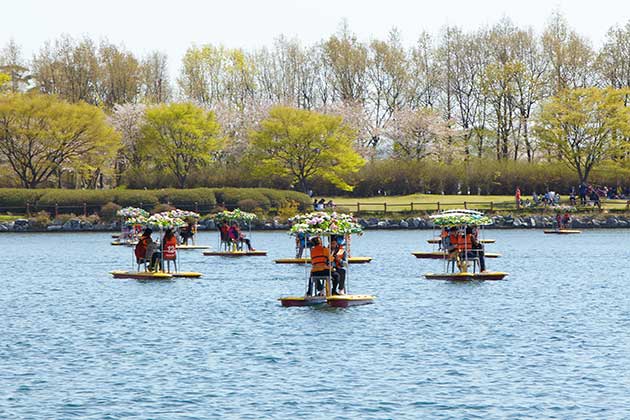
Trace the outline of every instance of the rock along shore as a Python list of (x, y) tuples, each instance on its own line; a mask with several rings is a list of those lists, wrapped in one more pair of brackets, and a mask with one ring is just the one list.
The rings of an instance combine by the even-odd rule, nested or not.
[[(100, 223), (94, 224), (76, 217), (63, 223), (53, 223), (46, 226), (40, 226), (27, 219), (19, 219), (9, 222), (0, 222), (0, 232), (54, 232), (119, 231), (121, 226), (117, 223)], [(526, 216), (497, 215), (492, 217), (494, 224), (486, 228), (491, 229), (511, 229), (550, 228), (555, 227), (555, 217), (542, 215)], [(429, 217), (412, 217), (403, 219), (375, 218), (358, 218), (358, 222), (367, 230), (376, 229), (432, 229), (433, 225)], [(630, 228), (630, 216), (624, 215), (601, 214), (596, 216), (588, 215), (573, 217), (572, 228)], [(256, 224), (252, 229), (256, 230), (289, 230), (287, 224), (273, 220)], [(215, 223), (211, 220), (202, 220), (199, 227), (200, 230), (215, 230)]]

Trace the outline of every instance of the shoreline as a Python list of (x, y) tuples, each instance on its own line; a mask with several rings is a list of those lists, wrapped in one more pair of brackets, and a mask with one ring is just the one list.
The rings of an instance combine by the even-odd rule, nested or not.
[[(94, 224), (77, 218), (68, 221), (63, 224), (51, 224), (44, 227), (32, 225), (28, 219), (19, 219), (15, 221), (0, 223), (0, 233), (26, 233), (69, 232), (120, 232), (120, 225), (116, 223), (102, 224)], [(366, 230), (430, 230), (435, 228), (428, 217), (416, 217), (396, 219), (372, 217), (374, 218), (357, 218), (358, 222)], [(499, 229), (554, 229), (556, 225), (554, 216), (527, 216), (497, 215), (492, 217), (494, 223), (483, 228), (488, 230)], [(630, 215), (616, 216), (604, 214), (600, 216), (576, 216), (567, 228), (580, 229), (619, 229), (630, 228)], [(288, 224), (272, 220), (264, 223), (260, 223), (252, 227), (251, 231), (285, 231), (289, 229)], [(213, 231), (217, 228), (212, 220), (202, 220), (199, 225), (199, 231)]]

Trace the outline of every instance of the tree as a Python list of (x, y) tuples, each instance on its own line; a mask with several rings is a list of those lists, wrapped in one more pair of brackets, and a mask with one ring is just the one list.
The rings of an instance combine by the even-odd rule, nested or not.
[(262, 175), (279, 175), (292, 177), (293, 181), (299, 184), (304, 192), (308, 192), (310, 179), (319, 176), (344, 190), (351, 191), (352, 187), (346, 181), (347, 176), (358, 171), (365, 162), (351, 147), (356, 133), (342, 122), (342, 118), (299, 109), (278, 106), (271, 109), (268, 118), (262, 121), (260, 129), (252, 132), (251, 154), (257, 165), (256, 170)]
[[(5, 88), (14, 93), (26, 90), (28, 87), (31, 77), (26, 63), (22, 57), (21, 48), (16, 44), (14, 40), (10, 40), (4, 48), (0, 52), (0, 72), (8, 75), (10, 82)], [(0, 87), (3, 85), (0, 82)]]
[(558, 12), (554, 12), (542, 36), (543, 50), (550, 62), (551, 78), (554, 84), (553, 89), (554, 94), (565, 88), (579, 88), (591, 86), (593, 82), (592, 65), (594, 54), (589, 42), (574, 31), (570, 29), (565, 18)]
[(357, 102), (364, 103), (366, 92), (366, 71), (368, 59), (368, 54), (366, 46), (362, 43), (358, 41), (355, 35), (350, 33), (347, 23), (343, 22), (338, 35), (331, 36), (323, 45), (323, 59), (326, 65), (330, 70), (330, 75), (337, 99), (342, 101)]
[(99, 78), (99, 62), (96, 47), (93, 41), (87, 37), (79, 42), (68, 36), (63, 36), (52, 44), (47, 42), (34, 57), (32, 62), (33, 72), (36, 88), (43, 93), (59, 95), (62, 99), (72, 102), (83, 101), (95, 105), (99, 102), (98, 92)]
[(218, 134), (220, 129), (213, 112), (207, 111), (188, 103), (173, 103), (175, 104), (157, 106), (146, 111), (146, 123), (142, 128), (142, 138), (141, 143), (145, 155), (149, 157), (157, 164), (163, 166), (172, 172), (177, 179), (179, 189), (185, 187), (187, 178), (192, 169), (210, 161), (213, 153), (219, 148)]
[(2, 86), (9, 83), (11, 81), (11, 77), (7, 74), (3, 73), (0, 73), (0, 89), (2, 89)]
[(130, 53), (112, 44), (106, 42), (102, 42), (99, 49), (99, 53), (100, 75), (98, 87), (99, 96), (100, 100), (106, 107), (111, 108), (116, 104), (121, 104), (135, 101), (140, 91), (140, 66), (137, 59)]
[(139, 169), (142, 160), (142, 156), (140, 148), (141, 131), (146, 122), (145, 117), (146, 105), (142, 104), (126, 104), (122, 105), (115, 105), (112, 114), (109, 119), (110, 124), (121, 134), (122, 146), (119, 151), (116, 161), (116, 184), (120, 183), (122, 173), (131, 168)]
[(145, 57), (142, 61), (140, 69), (141, 81), (141, 91), (143, 100), (148, 103), (160, 103), (168, 101), (172, 95), (171, 88), (169, 80), (167, 64), (168, 59), (166, 54), (155, 51)]
[(406, 160), (420, 160), (432, 156), (438, 161), (445, 161), (447, 155), (451, 157), (457, 153), (452, 147), (448, 148), (446, 139), (455, 137), (455, 133), (444, 119), (434, 110), (427, 108), (414, 110), (403, 110), (395, 112), (385, 132), (387, 137), (393, 141), (393, 154), (395, 158)]
[(8, 162), (24, 188), (34, 188), (49, 180), (53, 174), (60, 174), (64, 167), (84, 170), (89, 167), (95, 170), (113, 154), (118, 145), (119, 138), (117, 134), (106, 122), (106, 117), (100, 109), (85, 103), (71, 104), (61, 100), (54, 96), (34, 94), (11, 94), (0, 97), (0, 153)]
[(538, 125), (535, 130), (541, 140), (542, 145), (551, 155), (555, 155), (577, 171), (580, 183), (585, 183), (594, 167), (604, 160), (614, 157), (625, 146), (622, 137), (630, 134), (630, 108), (624, 107), (624, 98), (628, 91), (619, 89), (580, 88), (582, 89), (566, 90), (561, 92), (544, 105), (538, 120)]

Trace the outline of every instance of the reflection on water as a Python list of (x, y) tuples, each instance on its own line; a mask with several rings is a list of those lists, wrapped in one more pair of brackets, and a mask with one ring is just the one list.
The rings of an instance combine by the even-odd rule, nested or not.
[[(503, 253), (504, 258), (488, 260), (489, 268), (509, 272), (508, 281), (464, 284), (422, 280), (421, 273), (441, 269), (440, 261), (416, 260), (410, 251), (428, 249), (429, 231), (371, 231), (352, 241), (353, 254), (375, 257), (371, 264), (351, 266), (349, 285), (352, 292), (376, 294), (377, 304), (347, 309), (282, 308), (276, 298), (304, 291), (306, 267), (274, 264), (272, 259), (293, 256), (293, 241), (284, 233), (253, 233), (254, 247), (269, 250), (268, 257), (237, 259), (202, 256), (201, 251), (181, 252), (182, 269), (204, 272), (204, 278), (157, 282), (112, 279), (109, 270), (130, 268), (132, 261), (130, 248), (109, 246), (109, 234), (2, 234), (3, 271), (0, 298), (0, 418), (299, 418), (620, 418), (630, 412), (628, 375), (630, 339), (630, 300), (628, 296), (626, 231), (603, 230), (568, 236), (543, 235), (541, 231), (488, 231), (486, 235), (498, 240), (486, 249)], [(198, 242), (217, 246), (215, 233), (201, 233)]]

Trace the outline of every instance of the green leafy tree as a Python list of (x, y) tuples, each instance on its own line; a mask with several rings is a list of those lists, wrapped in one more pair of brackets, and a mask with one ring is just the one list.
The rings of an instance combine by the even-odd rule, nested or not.
[(184, 188), (191, 170), (209, 162), (212, 157), (212, 153), (218, 150), (220, 142), (218, 136), (220, 129), (213, 112), (207, 112), (189, 103), (177, 103), (168, 105), (163, 105), (148, 109), (145, 118), (146, 122), (142, 128), (141, 145), (145, 155), (158, 165), (165, 167), (176, 176), (179, 188)]
[(7, 84), (11, 81), (11, 77), (8, 74), (0, 73), (0, 89), (1, 89), (3, 85)]
[(630, 132), (630, 108), (624, 106), (624, 98), (628, 91), (621, 89), (580, 88), (582, 89), (564, 90), (544, 105), (538, 120), (536, 131), (541, 140), (542, 146), (552, 155), (558, 156), (577, 172), (580, 182), (586, 182), (593, 168), (602, 161), (615, 157), (627, 145), (625, 139)]
[(365, 162), (352, 147), (356, 132), (343, 123), (342, 118), (309, 111), (279, 106), (271, 109), (268, 118), (262, 121), (258, 130), (252, 132), (251, 152), (256, 164), (256, 171), (263, 176), (276, 175), (289, 176), (300, 185), (304, 192), (308, 191), (309, 182), (313, 177), (320, 176), (341, 189), (351, 191), (352, 187), (346, 182), (347, 176), (358, 171)]
[(85, 170), (89, 168), (99, 172), (115, 152), (119, 144), (119, 135), (107, 124), (105, 114), (96, 107), (84, 103), (70, 104), (51, 95), (29, 94), (10, 94), (0, 97), (0, 153), (25, 188), (34, 188), (47, 181), (54, 175), (60, 175), (64, 168), (69, 168)]

